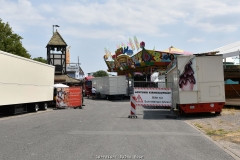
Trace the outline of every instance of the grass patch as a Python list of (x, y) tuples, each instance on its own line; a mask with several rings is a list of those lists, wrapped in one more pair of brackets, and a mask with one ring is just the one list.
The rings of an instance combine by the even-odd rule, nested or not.
[(223, 108), (222, 111), (223, 114), (228, 115), (235, 115), (237, 111), (238, 112), (240, 111), (236, 110), (236, 109), (237, 108)]
[(199, 124), (194, 124), (195, 126), (202, 129), (203, 127)]
[[(226, 141), (235, 143), (240, 145), (240, 127), (239, 123), (240, 119), (240, 109), (232, 108), (223, 108), (222, 116), (205, 119), (202, 119), (191, 121), (191, 124), (195, 127), (200, 130), (206, 135), (210, 137), (215, 141)], [(226, 116), (231, 116), (232, 119), (225, 119)]]
[(229, 133), (231, 132), (229, 131), (224, 131), (223, 129), (213, 130), (207, 129), (206, 132), (207, 135), (214, 136), (224, 136), (228, 134)]

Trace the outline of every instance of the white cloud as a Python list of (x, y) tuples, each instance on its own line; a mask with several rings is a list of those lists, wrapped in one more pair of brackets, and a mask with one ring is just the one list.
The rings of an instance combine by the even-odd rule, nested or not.
[(201, 3), (196, 3), (194, 0), (191, 5), (192, 9), (190, 9), (190, 15), (186, 20), (185, 18), (185, 23), (191, 26), (207, 32), (233, 32), (237, 30), (240, 26), (240, 22), (235, 18), (229, 23), (229, 18), (232, 18), (235, 14), (235, 16), (240, 14), (240, 9), (239, 11), (240, 4), (239, 2), (233, 3), (228, 3), (231, 2), (227, 0), (217, 1), (202, 0)]
[[(103, 25), (107, 28), (113, 28), (121, 30), (127, 33), (143, 33), (151, 35), (159, 34), (161, 27), (165, 25), (181, 25), (182, 22), (192, 27), (197, 28), (203, 31), (212, 32), (233, 32), (237, 30), (240, 25), (240, 22), (235, 20), (234, 23), (226, 23), (224, 18), (229, 15), (239, 15), (240, 11), (239, 9), (240, 3), (229, 4), (229, 1), (210, 1), (206, 0), (200, 1), (194, 1), (188, 0), (183, 2), (179, 0), (176, 0), (170, 4), (164, 1), (151, 1), (151, 2), (143, 0), (135, 1), (127, 1), (123, 3), (119, 1), (112, 0), (105, 3), (84, 3), (76, 2), (67, 4), (62, 12), (57, 15), (59, 17), (63, 17), (67, 21), (65, 22), (84, 25), (81, 27), (92, 25), (96, 27), (99, 25)], [(63, 5), (59, 5), (57, 9), (63, 8)]]
[(186, 41), (189, 42), (196, 42), (194, 43), (204, 42), (204, 38), (192, 38)]
[(111, 35), (113, 36), (109, 39), (111, 40), (115, 40), (114, 41), (118, 40), (119, 42), (124, 41), (128, 41), (128, 37), (125, 36), (121, 34), (117, 34), (119, 35)]
[(62, 34), (74, 37), (83, 38), (83, 39), (85, 38), (89, 39), (87, 38), (96, 39), (104, 39), (106, 38), (111, 39), (113, 37), (119, 37), (117, 38), (122, 39), (125, 37), (122, 34), (122, 32), (117, 30), (113, 30), (109, 31), (110, 30), (93, 29), (85, 29), (69, 28), (64, 29), (66, 30), (61, 31), (61, 35)]
[[(21, 31), (24, 26), (41, 25), (43, 26), (58, 22), (77, 26), (81, 29), (98, 28), (99, 33), (100, 35), (108, 30), (114, 33), (118, 30), (124, 34), (140, 34), (142, 33), (154, 36), (160, 32), (162, 27), (166, 25), (188, 25), (203, 31), (212, 32), (234, 32), (239, 28), (240, 22), (235, 19), (230, 22), (226, 23), (226, 17), (228, 16), (240, 14), (240, 2), (236, 1), (233, 3), (228, 0), (219, 1), (215, 0), (210, 1), (208, 0), (195, 1), (189, 0), (181, 1), (183, 0), (175, 0), (171, 2), (162, 0), (153, 0), (149, 1), (143, 0), (131, 0), (127, 1), (109, 0), (104, 1), (101, 3), (96, 1), (90, 3), (87, 1), (77, 1), (73, 0), (69, 1), (39, 1), (37, 4), (30, 0), (18, 0), (17, 2), (5, 0), (0, 0), (0, 14), (2, 19), (6, 21), (10, 21), (13, 26)], [(163, 34), (167, 35), (170, 33), (165, 33)], [(106, 35), (111, 35), (108, 32)]]
[(44, 20), (44, 17), (37, 12), (36, 8), (34, 8), (30, 2), (31, 1), (25, 0), (18, 0), (18, 2), (13, 2), (5, 0), (0, 0), (0, 15), (4, 22), (9, 22), (11, 26), (15, 27), (14, 28), (14, 31), (20, 32), (24, 30), (23, 28), (27, 25), (31, 26), (40, 24), (40, 22)]
[(47, 12), (50, 13), (54, 11), (53, 7), (50, 5), (46, 4), (42, 4), (41, 6), (40, 4), (39, 11), (43, 12)]
[[(219, 33), (224, 34), (233, 34), (239, 30), (240, 24), (238, 20), (240, 13), (240, 1), (222, 0), (199, 0), (195, 1), (191, 0), (172, 0), (171, 2), (164, 0), (153, 0), (149, 1), (143, 0), (130, 0), (126, 1), (114, 0), (89, 1), (85, 0), (43, 0), (39, 1), (33, 0), (0, 0), (0, 14), (3, 22), (8, 22), (15, 32), (19, 32), (27, 42), (36, 43), (30, 40), (33, 38), (48, 42), (51, 33), (53, 24), (60, 25), (59, 31), (70, 44), (72, 39), (82, 41), (82, 39), (93, 39), (94, 42), (108, 40), (106, 43), (113, 43), (115, 49), (115, 44), (127, 41), (129, 37), (136, 36), (145, 40), (148, 39), (146, 43), (150, 46), (161, 41), (161, 47), (169, 46), (170, 43), (181, 45), (178, 37), (185, 37), (190, 42), (205, 42), (210, 40), (218, 45), (220, 40), (214, 41), (214, 36)], [(237, 38), (225, 38), (222, 42), (227, 43), (227, 39), (232, 42)], [(35, 44), (27, 44), (30, 51), (33, 49), (38, 50), (38, 48), (31, 48), (30, 46)], [(42, 31), (41, 35), (34, 37), (37, 33), (32, 32)], [(169, 37), (173, 37), (169, 43)], [(208, 44), (208, 49), (210, 49), (210, 44)], [(35, 35), (29, 35), (30, 32)], [(195, 45), (192, 43), (192, 48)], [(110, 47), (111, 44), (106, 44)], [(148, 38), (152, 38), (150, 41)]]
[[(186, 17), (185, 13), (182, 13), (174, 10), (170, 11), (157, 1), (155, 1), (156, 5), (154, 7), (151, 3), (147, 3), (144, 1), (137, 1), (137, 3), (133, 3), (130, 1), (123, 3), (119, 1), (108, 1), (107, 3), (101, 4), (94, 3), (92, 4), (85, 4), (77, 3), (71, 4), (65, 7), (65, 8), (61, 14), (66, 21), (70, 23), (76, 23), (80, 24), (84, 26), (93, 25), (105, 25), (105, 27), (113, 28), (117, 28), (125, 31), (126, 32), (142, 33), (144, 32), (150, 34), (156, 34), (159, 30), (159, 26), (166, 24), (176, 23), (180, 19)], [(58, 6), (59, 9), (64, 6)], [(163, 7), (158, 8), (157, 6), (161, 6)]]
[(207, 22), (203, 22), (199, 20), (200, 21), (194, 20), (192, 21), (187, 22), (189, 25), (204, 31), (209, 32), (232, 32), (237, 31), (238, 27), (239, 29), (240, 23), (239, 25), (233, 24), (216, 24)]

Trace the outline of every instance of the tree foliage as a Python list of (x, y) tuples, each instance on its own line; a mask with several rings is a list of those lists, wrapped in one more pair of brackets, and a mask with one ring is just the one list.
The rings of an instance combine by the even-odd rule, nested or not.
[(94, 78), (95, 77), (101, 77), (108, 76), (108, 73), (107, 72), (103, 70), (100, 70), (93, 73)]
[(47, 60), (41, 57), (36, 57), (38, 58), (33, 58), (33, 60), (44, 63), (47, 63)]
[(0, 19), (0, 50), (10, 53), (27, 58), (30, 58), (31, 56), (28, 52), (23, 46), (21, 41), (23, 38), (17, 34), (13, 33), (12, 29), (8, 23), (6, 23), (6, 24), (2, 22), (2, 19)]

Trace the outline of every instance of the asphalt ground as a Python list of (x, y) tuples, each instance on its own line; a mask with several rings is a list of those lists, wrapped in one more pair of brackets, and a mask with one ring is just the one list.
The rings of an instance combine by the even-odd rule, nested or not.
[(231, 155), (226, 152), (207, 137), (200, 131), (194, 128), (181, 119), (167, 118), (165, 116), (171, 114), (169, 110), (145, 108), (143, 107), (137, 107), (137, 114), (138, 118), (128, 118), (130, 111), (130, 104), (129, 99), (121, 101), (117, 100), (108, 101), (106, 100), (99, 100), (85, 99), (83, 109), (70, 109), (54, 110), (50, 108), (46, 111), (41, 111), (37, 113), (32, 113), (0, 118), (0, 159), (3, 160), (59, 160), (78, 160), (111, 159), (135, 159), (158, 160), (167, 160), (171, 159), (178, 160), (208, 160), (229, 160), (234, 159)]

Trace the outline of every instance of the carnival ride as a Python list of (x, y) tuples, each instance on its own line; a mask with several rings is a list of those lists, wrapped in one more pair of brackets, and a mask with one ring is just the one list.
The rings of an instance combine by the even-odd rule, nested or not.
[[(128, 47), (121, 47), (116, 50), (114, 55), (109, 54), (111, 53), (106, 53), (103, 58), (108, 68), (109, 73), (110, 72), (117, 72), (118, 75), (126, 75), (127, 77), (134, 78), (135, 73), (140, 73), (144, 76), (143, 80), (149, 80), (152, 73), (157, 71), (162, 73), (166, 71), (167, 67), (178, 55), (187, 54), (192, 54), (194, 53), (187, 52), (185, 51), (171, 46), (170, 48), (164, 51), (160, 51), (150, 50), (145, 49), (143, 45), (140, 44), (142, 50), (133, 55), (127, 54), (128, 52)], [(143, 43), (145, 42), (140, 42)], [(135, 76), (138, 77), (140, 76)]]

